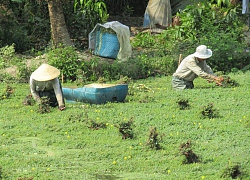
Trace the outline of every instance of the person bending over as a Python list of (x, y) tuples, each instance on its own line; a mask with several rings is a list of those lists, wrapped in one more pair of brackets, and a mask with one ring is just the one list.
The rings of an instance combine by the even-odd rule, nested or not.
[(61, 111), (65, 109), (65, 104), (62, 89), (61, 84), (58, 78), (59, 74), (60, 76), (60, 71), (56, 68), (48, 64), (44, 63), (31, 74), (30, 79), (30, 88), (32, 96), (37, 102), (41, 102), (41, 97), (48, 97), (50, 102), (50, 106), (54, 107), (58, 106), (59, 110), (61, 110)]
[(210, 82), (216, 82), (217, 85), (220, 85), (223, 80), (224, 80), (223, 77), (219, 77), (214, 74), (211, 68), (207, 65), (206, 60), (212, 56), (212, 50), (208, 49), (206, 45), (201, 45), (196, 48), (196, 52), (184, 58), (173, 75), (172, 80), (172, 87), (175, 89), (191, 89), (195, 88), (193, 82), (195, 78), (200, 77), (205, 79), (209, 81)]

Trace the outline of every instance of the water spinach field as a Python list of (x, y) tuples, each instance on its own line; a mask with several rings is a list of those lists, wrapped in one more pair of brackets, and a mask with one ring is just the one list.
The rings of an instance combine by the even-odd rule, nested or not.
[[(66, 102), (66, 111), (60, 111), (56, 108), (52, 108), (47, 112), (43, 113), (39, 110), (38, 105), (31, 101), (31, 105), (23, 105), (26, 96), (30, 93), (28, 84), (9, 84), (2, 82), (0, 86), (1, 93), (0, 100), (0, 179), (13, 180), (50, 180), (90, 180), (94, 179), (111, 180), (121, 179), (128, 180), (164, 180), (203, 179), (207, 180), (228, 179), (250, 179), (250, 91), (250, 72), (230, 74), (228, 75), (237, 82), (239, 86), (219, 87), (200, 78), (195, 81), (195, 90), (174, 91), (171, 87), (171, 77), (156, 77), (130, 82), (128, 95), (123, 103), (108, 103), (99, 105), (83, 103), (72, 103)], [(75, 84), (63, 84), (63, 86), (70, 86)]]

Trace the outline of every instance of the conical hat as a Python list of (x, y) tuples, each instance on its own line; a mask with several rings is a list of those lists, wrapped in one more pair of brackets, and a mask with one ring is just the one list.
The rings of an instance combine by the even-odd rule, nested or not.
[(53, 79), (59, 76), (60, 75), (60, 71), (56, 68), (50, 65), (46, 64), (42, 64), (41, 66), (34, 71), (31, 75), (32, 78), (37, 81), (48, 81)]

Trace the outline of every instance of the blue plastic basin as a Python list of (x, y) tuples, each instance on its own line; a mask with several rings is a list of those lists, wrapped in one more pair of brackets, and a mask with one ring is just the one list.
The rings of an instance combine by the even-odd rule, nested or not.
[(110, 84), (90, 84), (88, 85), (83, 86), (85, 87), (77, 88), (67, 88), (63, 87), (62, 90), (63, 90), (64, 98), (69, 102), (84, 102), (92, 104), (103, 104), (109, 102), (123, 102), (125, 99), (127, 95), (128, 91), (128, 85), (126, 84), (120, 84), (116, 85)]

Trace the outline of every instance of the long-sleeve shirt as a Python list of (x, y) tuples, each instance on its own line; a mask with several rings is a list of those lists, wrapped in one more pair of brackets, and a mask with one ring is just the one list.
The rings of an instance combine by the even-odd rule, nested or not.
[(54, 90), (59, 107), (64, 105), (63, 95), (59, 81), (58, 77), (49, 81), (37, 81), (32, 78), (32, 75), (30, 78), (30, 87), (31, 93), (35, 100), (38, 101), (40, 99), (38, 91), (47, 91)]
[(199, 76), (200, 77), (201, 77), (208, 80), (213, 80), (215, 75), (210, 67), (211, 66), (208, 66), (205, 60), (201, 61), (198, 61), (193, 54), (192, 54), (183, 59), (183, 60), (179, 66), (176, 71), (173, 75), (183, 79), (187, 81), (192, 81)]

